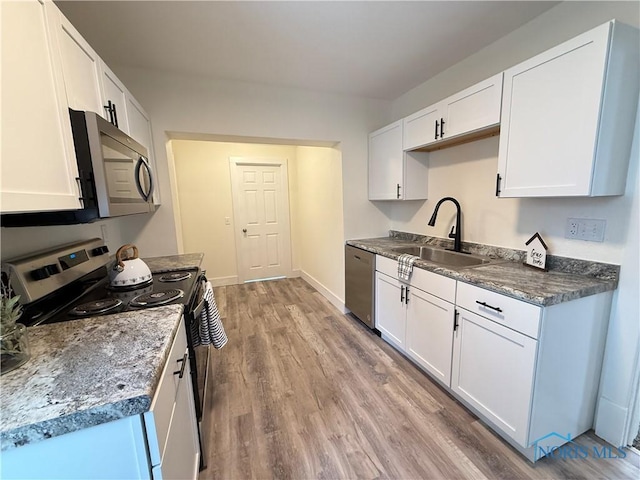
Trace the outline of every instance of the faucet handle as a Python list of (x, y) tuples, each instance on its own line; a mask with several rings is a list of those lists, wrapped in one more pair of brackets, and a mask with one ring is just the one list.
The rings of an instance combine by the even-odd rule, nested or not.
[(455, 226), (453, 226), (452, 225), (451, 230), (448, 236), (450, 238), (455, 238), (456, 236), (456, 234), (454, 232)]

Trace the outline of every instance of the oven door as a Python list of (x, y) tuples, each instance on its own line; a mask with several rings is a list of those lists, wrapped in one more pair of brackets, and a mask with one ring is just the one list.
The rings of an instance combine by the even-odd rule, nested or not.
[(200, 464), (200, 470), (206, 468), (206, 440), (209, 434), (209, 426), (210, 420), (207, 402), (207, 383), (209, 376), (209, 363), (210, 345), (194, 346), (191, 332), (199, 327), (199, 318), (202, 311), (205, 307), (205, 290), (206, 278), (203, 274), (198, 276), (194, 289), (194, 293), (185, 312), (185, 318), (188, 335), (187, 334), (194, 400), (201, 449)]

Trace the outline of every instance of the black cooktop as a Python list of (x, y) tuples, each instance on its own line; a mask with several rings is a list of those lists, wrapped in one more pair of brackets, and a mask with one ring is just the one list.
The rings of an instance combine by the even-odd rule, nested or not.
[(106, 266), (84, 277), (78, 281), (33, 304), (26, 306), (21, 322), (29, 326), (53, 323), (83, 318), (172, 304), (181, 304), (188, 305), (199, 273), (198, 269), (153, 274), (152, 282), (137, 288), (120, 289), (109, 287)]

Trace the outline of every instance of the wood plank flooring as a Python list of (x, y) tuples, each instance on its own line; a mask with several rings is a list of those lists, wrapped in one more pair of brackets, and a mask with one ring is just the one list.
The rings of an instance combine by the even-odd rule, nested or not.
[[(215, 288), (215, 295), (229, 341), (222, 350), (212, 350), (209, 392), (210, 424), (207, 444), (208, 468), (200, 472), (200, 479), (375, 479), (521, 479), (590, 478), (640, 479), (640, 459), (628, 450), (626, 459), (543, 459), (533, 465), (508, 445), (400, 354), (351, 317), (340, 314), (327, 300), (300, 278)], [(577, 443), (590, 448), (606, 445), (591, 432), (578, 438)]]

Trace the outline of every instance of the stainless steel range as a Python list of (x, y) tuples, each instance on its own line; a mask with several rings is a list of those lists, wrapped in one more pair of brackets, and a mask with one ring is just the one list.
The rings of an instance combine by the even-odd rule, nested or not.
[[(110, 286), (107, 267), (112, 263), (108, 249), (101, 239), (91, 239), (22, 257), (2, 263), (2, 280), (4, 284), (10, 283), (16, 295), (20, 294), (24, 312), (19, 322), (29, 326), (76, 320), (86, 317), (96, 317), (122, 312), (173, 304), (183, 304), (185, 308), (184, 318), (187, 332), (191, 332), (191, 327), (198, 319), (204, 304), (204, 274), (197, 268), (167, 272), (153, 273), (151, 282), (127, 288)], [(191, 337), (187, 335), (189, 350), (195, 408), (200, 432), (206, 412), (205, 403), (209, 355), (209, 346), (194, 347)], [(201, 454), (201, 468), (205, 467), (206, 454)], [(205, 452), (202, 435), (200, 435), (201, 451)]]

